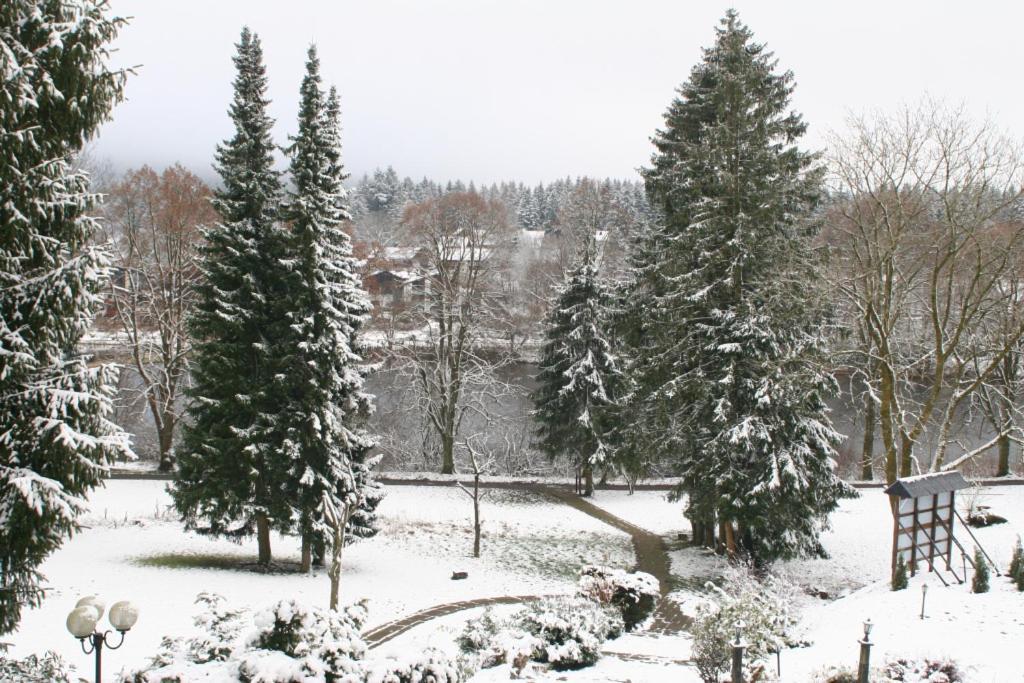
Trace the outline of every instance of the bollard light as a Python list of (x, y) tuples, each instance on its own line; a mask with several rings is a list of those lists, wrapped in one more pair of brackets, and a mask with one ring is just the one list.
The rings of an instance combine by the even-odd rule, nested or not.
[(105, 603), (96, 596), (88, 596), (79, 600), (67, 617), (66, 626), (70, 633), (79, 640), (84, 654), (95, 654), (95, 683), (101, 683), (102, 675), (102, 648), (117, 649), (123, 644), (125, 633), (133, 627), (138, 619), (139, 609), (129, 601), (120, 601), (111, 606), (108, 616), (109, 623), (121, 636), (116, 644), (108, 639), (111, 632), (107, 630), (100, 633), (97, 629), (97, 625), (105, 609)]
[(870, 638), (870, 634), (874, 625), (870, 618), (863, 622), (863, 639), (859, 641), (860, 647), (860, 654), (858, 668), (857, 683), (870, 683), (869, 679), (870, 673), (870, 652), (872, 645)]
[(928, 590), (928, 584), (923, 582), (922, 587), (922, 601), (920, 617), (923, 620), (925, 617), (925, 603), (926, 597)]
[(741, 620), (737, 620), (734, 624), (735, 630), (735, 644), (739, 645), (742, 640), (742, 631), (746, 624)]

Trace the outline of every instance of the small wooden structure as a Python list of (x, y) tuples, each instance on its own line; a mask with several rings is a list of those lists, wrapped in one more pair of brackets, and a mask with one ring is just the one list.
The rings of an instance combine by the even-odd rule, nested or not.
[[(892, 571), (894, 575), (898, 556), (902, 556), (912, 575), (916, 573), (918, 563), (925, 560), (930, 571), (936, 571), (936, 561), (941, 561), (946, 571), (950, 571), (959, 583), (965, 580), (957, 575), (951, 563), (952, 549), (954, 544), (965, 554), (967, 553), (954, 536), (954, 519), (959, 516), (955, 508), (955, 492), (970, 486), (959, 471), (951, 471), (921, 475), (899, 479), (884, 490), (891, 497), (894, 522), (892, 554)], [(946, 584), (940, 572), (939, 579)]]

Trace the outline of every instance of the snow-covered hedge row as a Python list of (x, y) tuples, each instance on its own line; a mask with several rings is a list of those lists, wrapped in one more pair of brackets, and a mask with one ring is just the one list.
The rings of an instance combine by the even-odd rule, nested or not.
[(197, 600), (205, 609), (194, 621), (203, 632), (191, 638), (164, 638), (159, 651), (149, 666), (123, 676), (121, 680), (133, 683), (184, 683), (197, 680), (251, 683), (291, 683), (299, 680), (310, 683), (362, 683), (363, 668), (361, 663), (366, 647), (359, 634), (367, 616), (365, 603), (359, 602), (337, 612), (303, 605), (293, 600), (283, 600), (251, 617), (247, 611), (227, 609), (221, 596), (203, 593)]
[(582, 597), (544, 598), (528, 604), (506, 620), (496, 620), (489, 610), (480, 617), (469, 621), (458, 641), (463, 652), (475, 656), (477, 666), (484, 668), (507, 664), (520, 671), (531, 661), (546, 664), (557, 670), (577, 669), (594, 664), (600, 656), (601, 647), (606, 640), (618, 637), (624, 630), (624, 623), (617, 609)]
[[(961, 683), (966, 680), (965, 675), (956, 661), (947, 658), (937, 659), (913, 659), (901, 658), (887, 663), (880, 668), (872, 668), (869, 680), (881, 683)], [(849, 667), (829, 667), (813, 675), (812, 683), (856, 683), (857, 679), (856, 671)]]
[(396, 658), (390, 658), (370, 664), (365, 683), (460, 683), (468, 677), (464, 667), (439, 650), (431, 648), (423, 652)]
[(0, 656), (0, 681), (16, 681), (20, 683), (71, 683), (78, 678), (72, 678), (72, 670), (59, 655), (51, 651), (41, 656), (31, 655), (23, 659), (10, 659)]
[(631, 631), (652, 615), (660, 595), (660, 584), (654, 576), (643, 572), (628, 572), (618, 569), (591, 565), (582, 568), (578, 586), (578, 593), (582, 596), (603, 604), (609, 604), (619, 609), (627, 631)]

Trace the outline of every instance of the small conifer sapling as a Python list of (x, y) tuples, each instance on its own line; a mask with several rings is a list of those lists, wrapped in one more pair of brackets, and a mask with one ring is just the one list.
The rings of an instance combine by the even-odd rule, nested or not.
[(908, 581), (907, 566), (903, 558), (902, 554), (898, 554), (897, 560), (891, 583), (892, 590), (895, 591), (906, 589), (908, 586)]
[(973, 593), (983, 593), (989, 591), (989, 581), (990, 575), (988, 566), (980, 548), (976, 548), (974, 555), (975, 572), (973, 577), (971, 589)]

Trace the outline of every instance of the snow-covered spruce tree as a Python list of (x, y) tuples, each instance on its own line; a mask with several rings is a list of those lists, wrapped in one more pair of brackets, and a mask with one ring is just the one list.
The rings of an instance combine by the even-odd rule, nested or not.
[(273, 168), (272, 120), (267, 114), (266, 79), (260, 40), (246, 28), (237, 46), (234, 97), (229, 112), (235, 127), (235, 135), (217, 148), (216, 167), (223, 183), (213, 202), (223, 221), (206, 232), (200, 259), (203, 277), (197, 289), (197, 303), (189, 328), (195, 341), (189, 424), (185, 428), (171, 495), (188, 528), (211, 534), (238, 537), (257, 535), (261, 565), (271, 562), (270, 526), (287, 531), (291, 524), (291, 510), (281, 488), (288, 469), (279, 452), (280, 432), (276, 423), (281, 400), (275, 378), (281, 367), (270, 346), (287, 332), (285, 282), (292, 268), (283, 259), (289, 235), (279, 220), (281, 193), (279, 175)]
[(568, 455), (585, 480), (583, 495), (592, 496), (594, 491), (593, 470), (608, 461), (612, 454), (608, 440), (611, 430), (609, 417), (614, 403), (619, 371), (604, 330), (609, 293), (599, 278), (595, 237), (591, 233), (585, 240), (548, 317), (537, 379), (539, 385), (533, 394), (540, 447), (552, 458)]
[(128, 453), (128, 438), (107, 419), (117, 373), (112, 365), (90, 366), (77, 346), (93, 319), (106, 273), (106, 255), (89, 244), (97, 225), (87, 214), (96, 202), (85, 173), (73, 170), (72, 161), (122, 96), (125, 74), (107, 69), (108, 47), (125, 20), (109, 17), (106, 1), (70, 0), (61, 3), (32, 0), (6, 0), (0, 7), (0, 276), (0, 634), (11, 631), (19, 621), (22, 606), (37, 606), (42, 597), (37, 566), (73, 532), (86, 494), (99, 484), (106, 463), (115, 455)]
[[(315, 48), (310, 48), (300, 94), (298, 132), (288, 150), (294, 189), (288, 194), (284, 215), (292, 229), (288, 260), (294, 265), (287, 293), (290, 308), (288, 333), (274, 341), (274, 354), (281, 359), (279, 425), (284, 435), (282, 452), (288, 459), (289, 477), (284, 490), (296, 513), (303, 542), (303, 566), (308, 570), (313, 545), (329, 537), (332, 544), (343, 544), (355, 514), (362, 536), (372, 524), (372, 508), (379, 499), (379, 490), (372, 478), (368, 456), (372, 443), (362, 426), (371, 409), (370, 396), (364, 393), (361, 349), (357, 335), (369, 312), (369, 301), (361, 285), (348, 234), (342, 228), (348, 217), (341, 150), (338, 97), (333, 89), (328, 96), (321, 88), (320, 66)], [(344, 520), (341, 528), (334, 527), (338, 519)], [(336, 558), (340, 558), (340, 547), (334, 549)]]
[(819, 197), (822, 174), (815, 157), (795, 146), (807, 127), (798, 114), (789, 110), (793, 73), (776, 73), (776, 62), (731, 9), (722, 21), (716, 37), (665, 114), (665, 128), (655, 134), (652, 166), (643, 172), (649, 198), (663, 215), (644, 250), (655, 257), (642, 267), (633, 304), (645, 307), (645, 328), (639, 342), (638, 379), (651, 428), (635, 431), (677, 464), (691, 519), (707, 539), (719, 528), (729, 553), (743, 553), (758, 562), (822, 552), (818, 536), (840, 497), (855, 495), (834, 473), (834, 447), (839, 437), (828, 420), (825, 399), (835, 388), (835, 380), (822, 369), (823, 324), (828, 321), (814, 286), (816, 274), (809, 243), (815, 227), (808, 218)]

